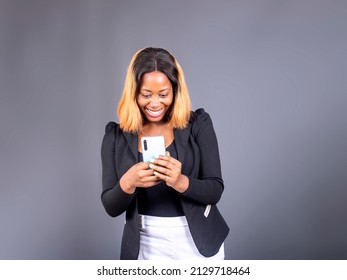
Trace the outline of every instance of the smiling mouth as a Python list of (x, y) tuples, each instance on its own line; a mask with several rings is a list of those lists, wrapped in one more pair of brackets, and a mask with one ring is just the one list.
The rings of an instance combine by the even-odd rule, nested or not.
[(161, 115), (164, 110), (164, 108), (159, 110), (154, 110), (146, 109), (147, 113), (152, 117), (157, 117)]

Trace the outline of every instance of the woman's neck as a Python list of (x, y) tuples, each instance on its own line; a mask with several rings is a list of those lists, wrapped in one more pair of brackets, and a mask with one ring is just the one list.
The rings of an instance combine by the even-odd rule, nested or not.
[(168, 122), (160, 122), (156, 123), (152, 122), (149, 122), (144, 124), (141, 130), (141, 133), (144, 135), (149, 135), (147, 136), (156, 135), (161, 135), (165, 134), (168, 129), (170, 129), (170, 126)]

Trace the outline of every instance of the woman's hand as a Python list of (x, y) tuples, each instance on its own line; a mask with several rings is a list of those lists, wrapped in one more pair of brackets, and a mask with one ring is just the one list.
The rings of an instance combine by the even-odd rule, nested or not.
[(154, 175), (154, 171), (151, 169), (149, 169), (149, 163), (141, 162), (134, 165), (121, 177), (120, 182), (120, 186), (125, 193), (132, 194), (135, 192), (136, 187), (142, 187), (144, 188), (153, 186), (159, 183), (161, 181), (158, 177)]
[(159, 179), (165, 181), (167, 185), (173, 188), (177, 191), (181, 193), (187, 190), (189, 184), (189, 180), (187, 176), (181, 174), (181, 170), (182, 166), (181, 162), (171, 157), (168, 152), (167, 155), (158, 157), (148, 166), (154, 171), (154, 175)]

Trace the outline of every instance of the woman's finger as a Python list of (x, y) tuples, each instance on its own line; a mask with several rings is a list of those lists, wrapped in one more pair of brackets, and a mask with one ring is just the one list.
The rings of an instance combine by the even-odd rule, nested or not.
[(158, 173), (158, 172), (165, 175), (170, 175), (168, 174), (172, 171), (169, 169), (158, 165), (150, 164), (150, 167), (153, 171)]
[(152, 162), (153, 164), (158, 165), (171, 169), (175, 169), (175, 167), (181, 168), (181, 162), (173, 158), (164, 156), (165, 157), (160, 157), (156, 159)]

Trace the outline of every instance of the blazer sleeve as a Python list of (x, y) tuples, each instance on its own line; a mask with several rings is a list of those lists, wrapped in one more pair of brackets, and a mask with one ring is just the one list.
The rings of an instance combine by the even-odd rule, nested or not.
[(106, 211), (110, 216), (115, 217), (125, 212), (135, 195), (136, 194), (128, 194), (123, 191), (120, 186), (119, 183), (120, 178), (117, 177), (116, 170), (115, 147), (116, 143), (116, 136), (118, 128), (116, 123), (111, 122), (106, 125), (104, 138), (103, 138), (101, 150), (102, 170), (102, 189), (101, 200)]
[(187, 198), (196, 202), (207, 205), (210, 204), (216, 204), (220, 199), (224, 189), (224, 185), (221, 172), (221, 168), (218, 144), (212, 121), (208, 113), (205, 112), (204, 109), (198, 109), (195, 113), (191, 132), (196, 144), (198, 147), (200, 156), (199, 169), (199, 173), (197, 177), (189, 176), (189, 187), (182, 195)]

